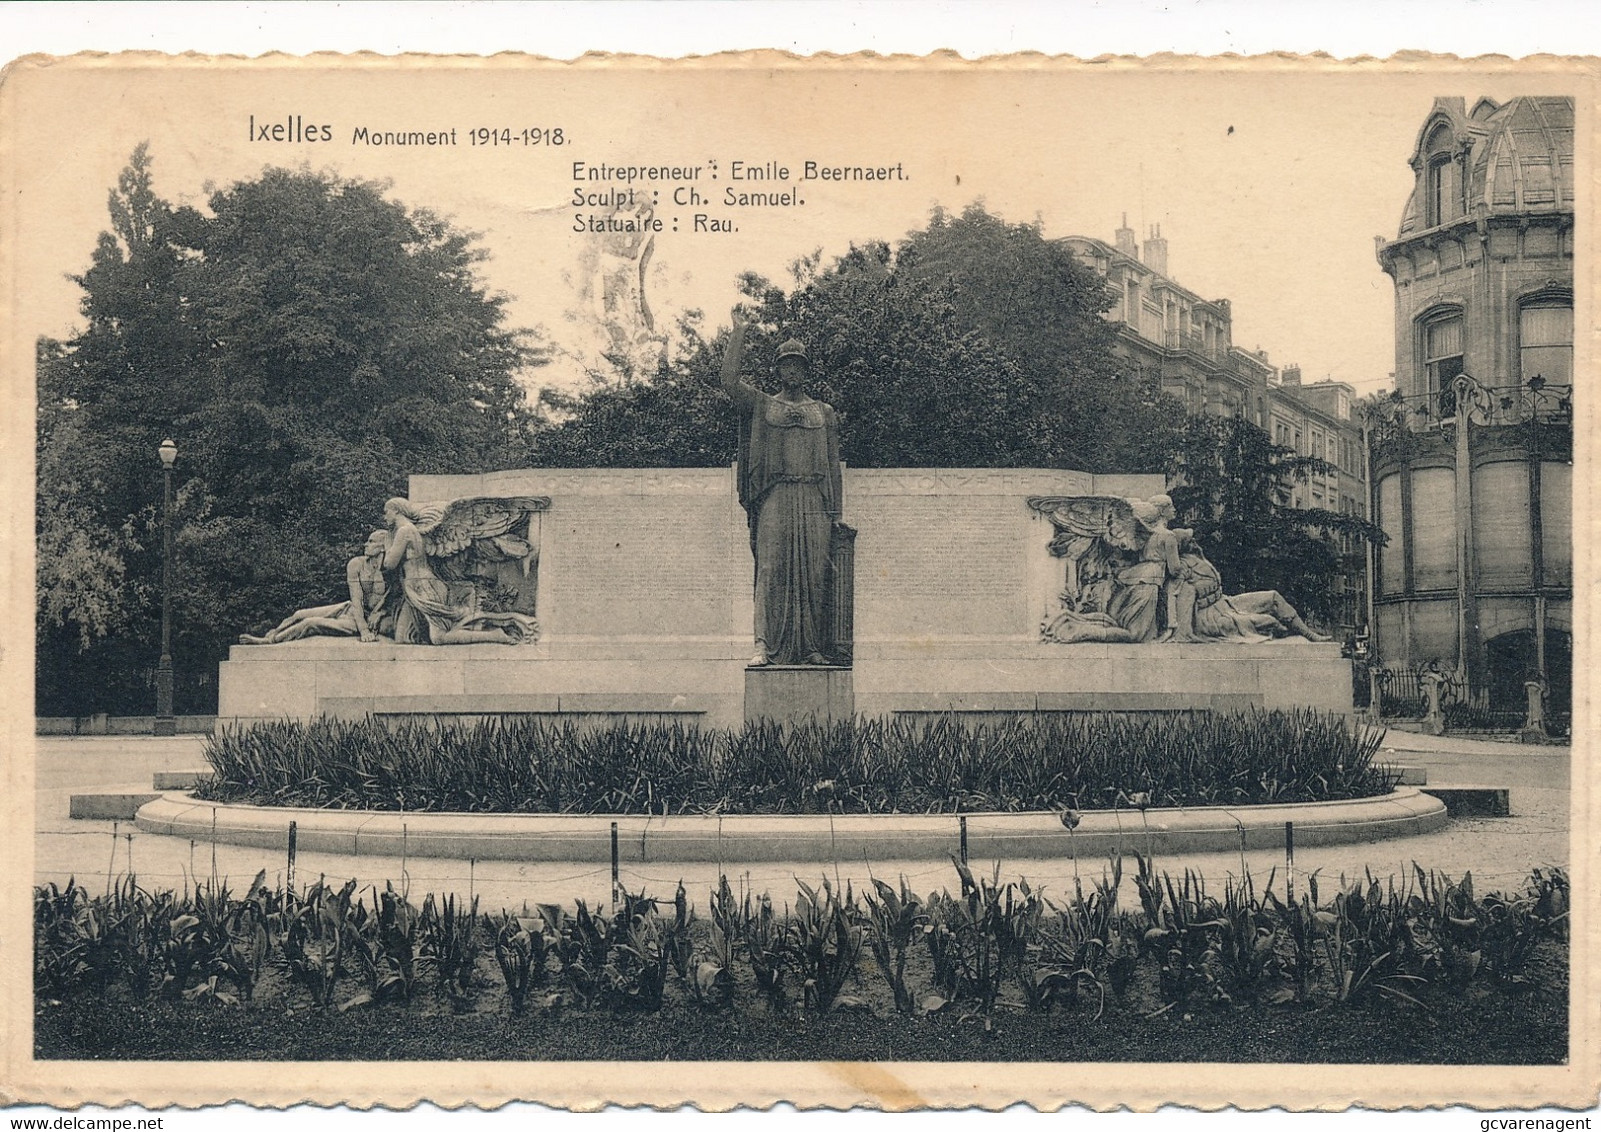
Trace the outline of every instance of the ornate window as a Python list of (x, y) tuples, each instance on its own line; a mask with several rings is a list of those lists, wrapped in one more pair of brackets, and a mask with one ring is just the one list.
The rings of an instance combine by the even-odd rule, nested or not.
[(1526, 381), (1538, 375), (1548, 384), (1566, 385), (1572, 383), (1573, 315), (1571, 300), (1565, 297), (1528, 299), (1519, 309), (1519, 338), (1521, 379)]
[(1430, 134), (1426, 147), (1425, 184), (1425, 226), (1432, 227), (1446, 223), (1462, 215), (1462, 188), (1460, 180), (1460, 169), (1454, 153), (1454, 137), (1449, 126), (1442, 124)]
[(1431, 319), (1422, 325), (1422, 360), (1429, 398), (1430, 411), (1442, 418), (1455, 416), (1455, 395), (1452, 385), (1455, 378), (1464, 372), (1463, 339), (1463, 320), (1460, 312), (1452, 312)]

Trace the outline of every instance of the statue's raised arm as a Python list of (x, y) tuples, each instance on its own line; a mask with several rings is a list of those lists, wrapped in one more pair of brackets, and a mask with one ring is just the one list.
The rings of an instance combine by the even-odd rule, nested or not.
[(724, 353), (721, 370), (721, 383), (723, 390), (739, 404), (746, 405), (757, 395), (757, 390), (739, 377), (744, 348), (744, 341), (747, 325), (739, 308), (735, 307), (732, 312), (732, 330)]

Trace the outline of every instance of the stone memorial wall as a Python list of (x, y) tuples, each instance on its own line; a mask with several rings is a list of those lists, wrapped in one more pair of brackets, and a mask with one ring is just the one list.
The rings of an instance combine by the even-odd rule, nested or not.
[(1029, 469), (847, 469), (845, 480), (845, 520), (857, 529), (856, 590), (856, 640), (868, 655), (888, 655), (912, 647), (983, 641), (1037, 641), (1041, 618), (1061, 589), (1063, 567), (1047, 553), (1052, 531), (1025, 503), (1030, 496), (1106, 494), (1147, 496), (1164, 490), (1161, 476), (1096, 477), (1084, 472)]
[[(582, 719), (677, 719), (738, 728), (746, 715), (745, 667), (752, 647), (752, 555), (732, 469), (528, 469), (469, 476), (414, 476), (409, 498), (423, 504), (476, 496), (540, 496), (551, 500), (529, 533), (538, 548), (537, 644), (426, 646), (323, 638), (235, 649), (220, 673), (220, 721), (309, 716), (537, 714)], [(1350, 711), (1350, 682), (1336, 647), (1281, 642), (1260, 646), (1057, 645), (1041, 641), (1040, 624), (1064, 585), (1064, 564), (1050, 555), (1051, 526), (1026, 504), (1029, 497), (1095, 495), (1146, 497), (1164, 490), (1160, 476), (1098, 477), (1071, 470), (845, 469), (843, 520), (856, 529), (854, 698), (857, 714), (1185, 709), (1304, 704)]]
[(848, 522), (857, 528), (856, 599), (857, 644), (868, 647), (890, 641), (979, 637), (1024, 638), (1038, 625), (1029, 582), (1029, 561), (1042, 539), (1030, 538), (1031, 516), (1025, 507), (1007, 506), (1019, 474), (997, 471), (935, 472), (863, 470), (852, 473), (846, 482)]
[(409, 498), (422, 504), (475, 495), (537, 495), (551, 498), (551, 508), (540, 516), (540, 619), (542, 640), (601, 644), (639, 639), (740, 638), (749, 615), (741, 610), (736, 578), (750, 575), (747, 529), (730, 469), (530, 469), (469, 476), (413, 476)]

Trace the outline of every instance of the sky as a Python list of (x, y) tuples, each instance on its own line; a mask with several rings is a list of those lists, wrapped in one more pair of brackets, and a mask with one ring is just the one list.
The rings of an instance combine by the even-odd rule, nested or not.
[[(934, 72), (889, 64), (822, 67), (642, 64), (623, 76), (591, 64), (548, 69), (471, 65), (401, 72), (373, 58), (361, 69), (293, 66), (284, 59), (226, 65), (116, 63), (44, 69), (14, 93), (26, 164), (17, 239), (22, 275), (15, 326), (24, 335), (67, 336), (77, 324), (78, 290), (67, 276), (83, 269), (106, 218), (106, 194), (136, 143), (150, 142), (158, 192), (172, 201), (202, 205), (209, 190), (280, 164), (387, 182), (394, 198), (441, 213), (481, 236), (487, 286), (508, 295), (512, 323), (541, 329), (556, 357), (534, 380), (577, 387), (597, 361), (610, 313), (598, 297), (611, 262), (600, 237), (573, 231), (576, 217), (603, 211), (574, 205), (573, 192), (614, 188), (614, 182), (574, 184), (572, 162), (700, 165), (709, 208), (657, 202), (660, 218), (678, 217), (680, 231), (657, 234), (641, 291), (659, 329), (698, 308), (713, 328), (725, 322), (739, 272), (750, 270), (782, 281), (792, 260), (820, 248), (826, 260), (859, 241), (896, 240), (925, 223), (935, 205), (955, 211), (976, 200), (1010, 221), (1037, 221), (1046, 236), (1089, 235), (1110, 241), (1123, 216), (1142, 236), (1157, 224), (1168, 241), (1169, 275), (1203, 298), (1232, 301), (1235, 346), (1265, 350), (1274, 365), (1300, 364), (1307, 382), (1331, 376), (1367, 392), (1387, 386), (1394, 366), (1393, 289), (1374, 259), (1374, 237), (1393, 237), (1413, 177), (1406, 161), (1435, 95), (1506, 97), (1535, 90), (1533, 76), (1361, 67), (1248, 74), (1219, 67), (1014, 68), (1000, 73), (952, 64)], [(792, 189), (805, 204), (768, 209), (717, 209), (715, 201), (734, 161), (787, 166), (791, 176), (751, 189)], [(563, 127), (566, 147), (472, 147), (466, 134), (475, 125)], [(904, 181), (843, 185), (797, 180), (805, 161), (902, 168)], [(372, 130), (457, 130), (457, 146), (396, 150), (353, 142), (359, 126)], [(252, 139), (249, 122), (291, 120), (329, 125), (329, 142), (297, 145)], [(695, 212), (733, 222), (738, 232), (695, 233)], [(1563, 79), (1541, 78), (1538, 89), (1563, 91)], [(716, 186), (706, 179), (715, 160), (724, 172)]]

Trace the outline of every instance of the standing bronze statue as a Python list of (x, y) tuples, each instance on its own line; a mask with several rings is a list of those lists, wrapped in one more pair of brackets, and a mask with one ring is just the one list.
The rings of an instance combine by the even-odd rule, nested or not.
[(739, 379), (746, 324), (736, 309), (731, 338), (723, 360), (721, 385), (743, 410), (738, 463), (738, 497), (748, 516), (755, 564), (755, 653), (750, 664), (826, 664), (830, 643), (828, 616), (828, 563), (834, 527), (840, 517), (842, 496), (837, 417), (832, 407), (805, 394), (810, 365), (803, 344), (792, 339), (779, 347), (776, 368), (780, 392), (770, 395)]

